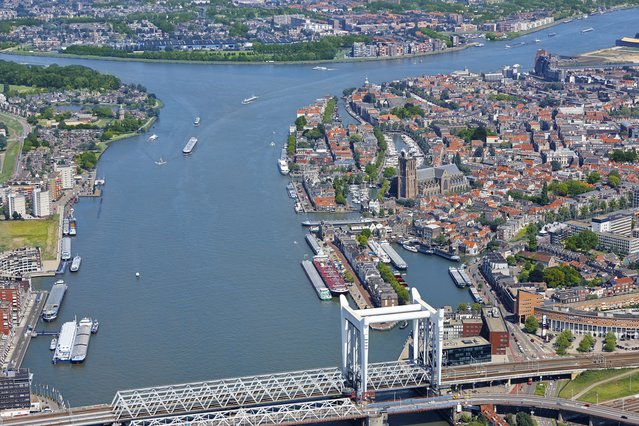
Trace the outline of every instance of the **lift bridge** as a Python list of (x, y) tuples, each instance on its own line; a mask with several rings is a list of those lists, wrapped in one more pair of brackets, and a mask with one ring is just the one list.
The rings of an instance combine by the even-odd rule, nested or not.
[[(363, 310), (352, 310), (344, 296), (340, 296), (341, 314), (341, 367), (300, 371), (119, 391), (110, 406), (116, 421), (125, 421), (132, 425), (204, 424), (209, 425), (283, 423), (296, 423), (339, 418), (344, 419), (362, 417), (362, 412), (350, 397), (355, 396), (357, 401), (367, 399), (372, 391), (416, 388), (429, 386), (437, 389), (441, 381), (442, 345), (444, 311), (433, 308), (422, 300), (417, 290), (412, 288), (410, 304), (398, 306)], [(371, 324), (385, 323), (407, 321), (412, 322), (412, 335), (414, 346), (411, 359), (404, 361), (376, 363), (368, 363), (369, 329)]]

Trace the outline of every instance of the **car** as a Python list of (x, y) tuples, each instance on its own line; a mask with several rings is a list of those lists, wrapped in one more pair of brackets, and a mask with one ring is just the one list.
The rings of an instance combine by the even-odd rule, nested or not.
[(530, 340), (531, 343), (534, 343), (534, 339), (532, 337)]
[(629, 418), (625, 415), (623, 415), (622, 414), (621, 419), (627, 419)]
[(588, 408), (586, 407), (590, 407), (590, 404), (589, 403), (585, 403), (584, 406), (584, 407)]

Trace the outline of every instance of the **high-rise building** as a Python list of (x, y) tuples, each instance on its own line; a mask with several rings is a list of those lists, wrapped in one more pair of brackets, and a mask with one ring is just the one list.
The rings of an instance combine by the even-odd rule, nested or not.
[(632, 207), (635, 208), (639, 208), (639, 187), (637, 187), (633, 190), (632, 195)]
[(60, 178), (61, 186), (63, 190), (72, 189), (74, 185), (73, 176), (73, 166), (62, 166), (56, 165), (54, 170), (60, 173)]
[(43, 191), (39, 188), (34, 188), (32, 195), (33, 197), (33, 216), (38, 217), (47, 217), (51, 214), (50, 203), (50, 196), (49, 191)]
[(8, 200), (9, 214), (11, 217), (15, 211), (22, 216), (26, 216), (26, 200), (24, 194), (12, 194), (14, 193), (8, 195)]
[(20, 369), (16, 370), (5, 370), (0, 373), (0, 414), (9, 416), (24, 415), (29, 414), (31, 403), (31, 375), (28, 369)]
[(397, 190), (397, 197), (402, 198), (411, 199), (417, 197), (417, 184), (416, 161), (414, 157), (407, 156), (406, 152), (402, 151), (399, 161), (399, 172)]

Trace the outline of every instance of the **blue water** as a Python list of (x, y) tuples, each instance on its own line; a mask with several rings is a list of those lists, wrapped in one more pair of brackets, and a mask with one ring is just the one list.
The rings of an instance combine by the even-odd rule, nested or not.
[[(361, 85), (366, 77), (373, 83), (422, 74), (445, 73), (466, 67), (473, 71), (492, 71), (504, 65), (521, 64), (523, 69), (530, 69), (537, 47), (561, 54), (573, 54), (613, 45), (616, 38), (636, 33), (639, 11), (627, 10), (561, 25), (521, 38), (530, 44), (506, 50), (506, 42), (486, 43), (486, 47), (416, 59), (336, 64), (335, 71), (312, 71), (312, 65), (216, 65), (125, 62), (8, 56), (2, 58), (36, 64), (77, 63), (115, 74), (127, 82), (143, 84), (166, 104), (151, 131), (160, 137), (152, 144), (145, 135), (113, 143), (100, 160), (97, 174), (107, 179), (103, 199), (82, 199), (75, 209), (79, 229), (72, 250), (83, 258), (81, 271), (64, 277), (70, 286), (58, 319), (48, 327), (57, 330), (63, 321), (82, 316), (98, 317), (102, 327), (91, 340), (87, 361), (82, 365), (51, 365), (48, 338), (34, 339), (23, 365), (32, 369), (35, 381), (56, 387), (72, 405), (110, 402), (118, 389), (337, 365), (339, 359), (338, 302), (319, 302), (298, 263), (311, 252), (304, 241), (303, 216), (296, 215), (284, 188), (288, 180), (277, 173), (276, 162), (297, 109), (326, 94), (341, 95), (343, 88)], [(470, 301), (468, 292), (455, 288), (447, 274), (447, 260), (399, 251), (409, 265), (407, 280), (434, 306)], [(372, 361), (396, 359), (408, 330), (373, 334), (371, 352)], [(191, 157), (183, 157), (181, 149), (191, 135), (200, 139)], [(34, 281), (35, 287), (50, 288), (53, 278)], [(251, 105), (241, 105), (241, 100), (254, 94), (261, 97)], [(195, 129), (192, 124), (195, 115), (202, 116), (202, 125)], [(168, 162), (163, 167), (154, 164), (161, 156)], [(581, 34), (584, 27), (594, 27), (594, 32)]]

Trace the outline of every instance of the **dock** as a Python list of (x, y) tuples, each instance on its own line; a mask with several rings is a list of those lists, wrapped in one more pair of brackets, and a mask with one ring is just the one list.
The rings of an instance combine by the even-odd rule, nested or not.
[(385, 241), (380, 243), (381, 248), (387, 253), (390, 258), (393, 265), (398, 269), (403, 270), (407, 269), (407, 265), (405, 261), (401, 257), (392, 247), (388, 242)]
[(326, 224), (334, 226), (355, 225), (371, 225), (369, 224), (379, 221), (367, 218), (363, 219), (350, 219), (336, 220), (314, 221), (308, 220), (301, 222), (302, 226), (306, 227), (310, 227), (319, 226), (323, 224)]

